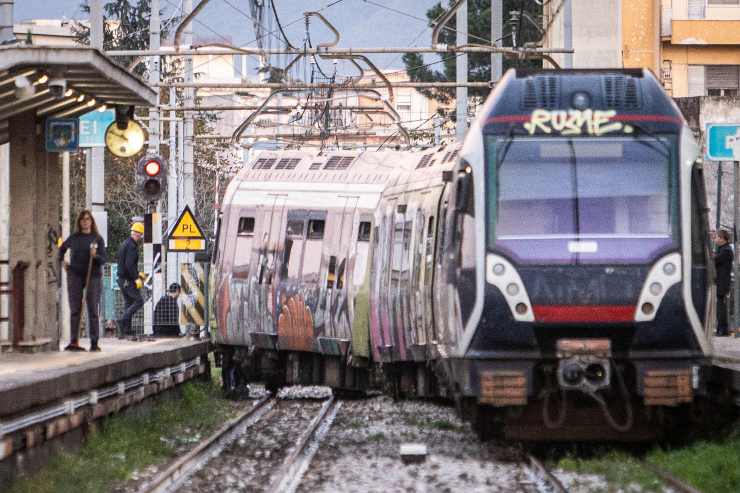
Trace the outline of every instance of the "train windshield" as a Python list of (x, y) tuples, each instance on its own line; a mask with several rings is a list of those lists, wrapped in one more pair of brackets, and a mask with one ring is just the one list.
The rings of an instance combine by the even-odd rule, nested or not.
[(644, 263), (672, 246), (676, 241), (677, 179), (671, 165), (674, 140), (670, 137), (614, 137), (540, 138), (488, 136), (486, 146), (488, 191), (488, 246), (511, 256), (518, 263), (543, 264)]

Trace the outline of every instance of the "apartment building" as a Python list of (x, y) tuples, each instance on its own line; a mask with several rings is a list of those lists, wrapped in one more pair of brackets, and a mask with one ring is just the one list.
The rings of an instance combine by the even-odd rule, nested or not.
[(697, 96), (737, 96), (740, 86), (740, 0), (663, 0), (661, 14), (661, 71), (664, 84), (674, 97)]
[[(736, 96), (740, 87), (740, 0), (564, 0), (549, 2), (544, 9), (544, 25), (548, 28), (544, 45), (548, 47), (564, 47), (570, 32), (575, 53), (569, 57), (573, 68), (642, 67), (651, 69), (662, 81), (668, 92), (675, 97), (700, 96)], [(568, 66), (568, 55), (557, 55), (556, 60), (562, 66)]]

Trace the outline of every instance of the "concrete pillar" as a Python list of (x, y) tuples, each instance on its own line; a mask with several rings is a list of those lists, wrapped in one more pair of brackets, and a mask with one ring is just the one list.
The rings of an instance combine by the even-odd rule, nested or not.
[[(107, 233), (107, 212), (105, 208), (105, 172), (104, 147), (93, 147), (87, 150), (86, 199), (87, 207), (93, 214), (100, 234), (107, 246), (108, 242)], [(103, 50), (104, 32), (104, 19), (102, 5), (102, 0), (90, 0), (91, 47)], [(74, 215), (80, 211), (73, 211)]]
[[(27, 113), (12, 118), (9, 123), (10, 143), (10, 236), (11, 240), (10, 255), (10, 265), (11, 271), (20, 261), (29, 264), (25, 276), (24, 302), (23, 306), (24, 320), (24, 340), (30, 339), (34, 325), (36, 289), (34, 271), (36, 261), (34, 232), (37, 228), (35, 223), (37, 206), (35, 198), (37, 185), (36, 180), (35, 119), (33, 114)], [(19, 320), (12, 320), (11, 332), (15, 330)], [(18, 302), (18, 295), (14, 293), (14, 304)], [(13, 286), (14, 291), (19, 288)]]
[[(9, 174), (9, 144), (2, 144), (0, 147), (0, 290), (10, 287), (8, 283), (10, 282), (9, 254), (10, 242), (10, 227)], [(0, 341), (6, 341), (10, 338), (9, 333), (10, 326), (9, 321), (5, 320), (9, 317), (10, 311), (9, 295), (5, 294), (0, 294)]]
[[(503, 40), (498, 39), (503, 36), (503, 0), (491, 0), (491, 43), (499, 46), (503, 45)], [(503, 71), (503, 55), (493, 53), (491, 56), (491, 81), (497, 81), (502, 77)]]
[(42, 134), (38, 133), (35, 114), (29, 112), (10, 119), (10, 170), (9, 174), (10, 200), (10, 269), (14, 268), (20, 261), (28, 264), (25, 274), (24, 301), (24, 341), (41, 343), (47, 340), (55, 347), (59, 332), (56, 313), (56, 293), (57, 283), (53, 268), (56, 250), (48, 234), (50, 227), (58, 228), (61, 196), (61, 172), (56, 155), (45, 153), (42, 147)]
[[(468, 88), (459, 86), (456, 90), (456, 136), (458, 141), (462, 142), (466, 134), (467, 128), (468, 94)], [(456, 13), (456, 45), (461, 46), (466, 45), (468, 41), (468, 27), (467, 0), (458, 9)], [(456, 58), (456, 82), (467, 82), (468, 78), (468, 58), (467, 54), (462, 54)]]

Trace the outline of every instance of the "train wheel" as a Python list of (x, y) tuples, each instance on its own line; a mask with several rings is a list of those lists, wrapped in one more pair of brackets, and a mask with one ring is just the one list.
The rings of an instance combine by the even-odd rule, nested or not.
[(496, 437), (499, 431), (494, 410), (488, 406), (483, 406), (479, 405), (474, 407), (472, 415), (472, 427), (481, 441), (488, 441)]

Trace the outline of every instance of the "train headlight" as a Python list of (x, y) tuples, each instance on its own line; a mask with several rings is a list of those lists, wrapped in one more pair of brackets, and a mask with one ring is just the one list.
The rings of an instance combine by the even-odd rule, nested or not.
[(671, 262), (666, 262), (663, 266), (663, 271), (665, 274), (669, 276), (673, 275), (676, 271), (676, 265)]
[(518, 303), (515, 307), (516, 312), (521, 315), (525, 314), (527, 312), (528, 308), (526, 304), (524, 303)]
[(572, 98), (572, 104), (573, 108), (580, 110), (584, 110), (588, 108), (590, 104), (590, 98), (588, 93), (579, 91), (574, 94)]
[(662, 291), (662, 285), (658, 282), (654, 282), (650, 284), (649, 289), (650, 293), (654, 295), (654, 296), (658, 296)]
[(647, 302), (642, 304), (641, 308), (642, 312), (646, 315), (648, 315), (652, 314), (654, 310), (654, 305), (651, 303)]
[(506, 290), (507, 294), (511, 296), (516, 296), (519, 292), (519, 287), (516, 283), (511, 283), (507, 285)]
[(493, 266), (493, 272), (494, 274), (499, 276), (504, 274), (505, 270), (505, 266), (500, 263), (498, 263)]

